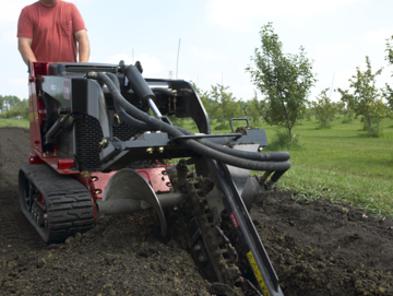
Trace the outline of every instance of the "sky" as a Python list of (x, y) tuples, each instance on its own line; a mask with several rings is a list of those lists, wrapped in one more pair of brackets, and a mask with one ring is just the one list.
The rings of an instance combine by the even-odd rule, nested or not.
[[(356, 72), (356, 66), (365, 66), (365, 55), (369, 56), (374, 69), (385, 68), (378, 84), (391, 83), (393, 70), (389, 67), (385, 59), (386, 39), (393, 34), (393, 0), (241, 0), (146, 0), (142, 1), (126, 0), (69, 0), (77, 5), (86, 23), (92, 48), (91, 62), (118, 63), (121, 59), (130, 64), (140, 59), (144, 68), (144, 77), (167, 78), (177, 78), (192, 81), (205, 90), (218, 83), (226, 85), (237, 98), (247, 100), (254, 96), (256, 89), (250, 81), (250, 75), (244, 70), (250, 64), (255, 48), (260, 46), (260, 27), (271, 21), (283, 44), (283, 50), (287, 53), (298, 53), (300, 45), (305, 48), (307, 57), (313, 61), (313, 71), (316, 75), (317, 81), (310, 94), (310, 99), (314, 99), (324, 88), (346, 88), (350, 77)], [(35, 2), (24, 0), (3, 1), (0, 13), (0, 44), (1, 48), (0, 95), (16, 95), (22, 98), (27, 97), (27, 70), (17, 50), (16, 26), (20, 11), (24, 6)], [(176, 72), (176, 63), (180, 39), (179, 67)], [(331, 90), (332, 97), (337, 99), (338, 93)]]

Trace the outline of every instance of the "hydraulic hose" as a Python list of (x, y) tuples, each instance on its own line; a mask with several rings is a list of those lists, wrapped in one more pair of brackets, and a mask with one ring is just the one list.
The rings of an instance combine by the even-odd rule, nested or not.
[(287, 161), (291, 158), (290, 157), (288, 152), (272, 152), (260, 153), (249, 151), (245, 151), (231, 148), (208, 141), (202, 138), (201, 142), (207, 146), (208, 146), (224, 153), (230, 154), (238, 157), (245, 158), (258, 161)]
[[(193, 139), (184, 139), (183, 142), (186, 146), (197, 153), (230, 165), (251, 170), (270, 171), (286, 171), (290, 166), (290, 162), (267, 162), (245, 159), (218, 151), (199, 142)], [(168, 133), (171, 137), (181, 137), (184, 133), (172, 126), (160, 120), (149, 115), (131, 104), (123, 97), (115, 83), (104, 73), (100, 72), (92, 72), (87, 74), (89, 78), (96, 79), (106, 84), (113, 97), (113, 99), (118, 101), (121, 107), (123, 107), (125, 111), (138, 120), (145, 122), (149, 126), (158, 130), (161, 130)]]
[[(144, 122), (136, 119), (130, 115), (120, 106), (118, 101), (114, 99), (113, 104), (116, 112), (122, 120), (133, 126), (142, 130), (148, 130), (152, 128)], [(117, 89), (120, 90), (120, 84), (118, 79), (116, 75), (112, 73), (108, 72), (107, 75), (114, 83)]]
[(144, 131), (147, 131), (152, 129), (149, 125), (141, 121), (136, 119), (127, 113), (122, 107), (117, 104), (119, 103), (114, 103), (115, 110), (117, 114), (118, 114), (120, 118), (130, 125), (140, 129)]
[[(271, 152), (261, 153), (249, 151), (245, 151), (231, 148), (218, 144), (217, 144), (205, 139), (198, 139), (198, 141), (209, 147), (224, 153), (243, 158), (259, 161), (287, 161), (291, 158), (288, 152)], [(183, 129), (180, 129), (186, 134), (191, 134)]]

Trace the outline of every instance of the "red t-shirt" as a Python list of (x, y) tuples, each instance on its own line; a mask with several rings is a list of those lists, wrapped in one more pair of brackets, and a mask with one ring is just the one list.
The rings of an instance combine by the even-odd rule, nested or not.
[(22, 11), (19, 18), (17, 37), (28, 38), (32, 39), (32, 49), (38, 61), (53, 62), (76, 62), (77, 50), (76, 42), (74, 34), (79, 31), (85, 29), (85, 24), (78, 10), (74, 4), (65, 2), (58, 0), (54, 6), (50, 7), (38, 2), (25, 7)]

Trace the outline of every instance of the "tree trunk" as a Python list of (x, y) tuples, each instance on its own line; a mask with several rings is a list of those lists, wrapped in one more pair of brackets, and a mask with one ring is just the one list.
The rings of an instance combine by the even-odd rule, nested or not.
[(293, 139), (292, 136), (292, 127), (288, 125), (288, 130), (289, 144), (291, 144)]

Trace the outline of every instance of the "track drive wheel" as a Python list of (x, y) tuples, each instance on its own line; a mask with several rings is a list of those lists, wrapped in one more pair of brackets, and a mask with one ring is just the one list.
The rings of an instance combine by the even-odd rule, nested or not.
[(68, 237), (80, 232), (84, 232), (90, 229), (94, 226), (93, 206), (89, 191), (79, 182), (72, 177), (60, 175), (46, 165), (32, 165), (28, 164), (23, 166), (20, 170), (19, 175), (19, 199), (20, 207), (24, 215), (33, 226), (45, 242), (49, 244), (63, 242)]

